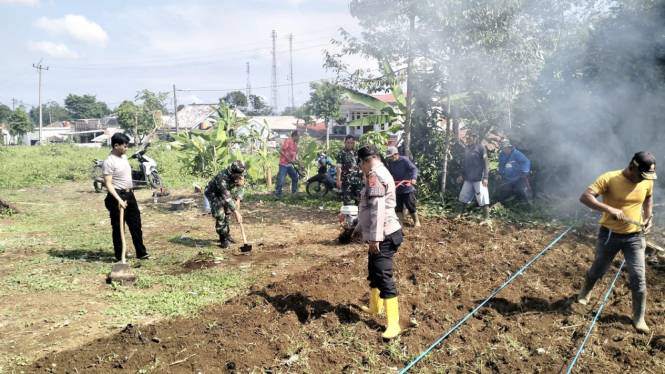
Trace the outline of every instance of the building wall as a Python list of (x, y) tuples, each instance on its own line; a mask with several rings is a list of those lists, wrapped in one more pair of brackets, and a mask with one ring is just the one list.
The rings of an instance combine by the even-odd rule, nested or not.
[[(374, 125), (369, 129), (359, 126), (339, 126), (331, 120), (330, 129), (330, 135), (351, 135), (358, 137), (369, 131), (379, 131), (386, 130), (392, 125), (390, 124)], [(345, 118), (347, 123), (370, 115), (379, 114), (380, 112), (361, 104), (355, 103), (344, 103), (341, 108), (341, 113)]]

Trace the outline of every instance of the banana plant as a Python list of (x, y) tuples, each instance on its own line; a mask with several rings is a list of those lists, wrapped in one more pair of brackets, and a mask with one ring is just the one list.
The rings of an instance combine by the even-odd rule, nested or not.
[(269, 188), (272, 184), (272, 174), (269, 161), (268, 140), (269, 142), (272, 132), (268, 123), (265, 119), (264, 121), (264, 127), (259, 131), (247, 125), (247, 123), (241, 125), (249, 132), (249, 138), (251, 142), (257, 141), (260, 143), (260, 147), (256, 150), (259, 156), (261, 157), (262, 167), (266, 179), (266, 183)]
[(231, 146), (238, 141), (235, 135), (235, 127), (239, 121), (236, 110), (230, 111), (229, 107), (221, 102), (219, 108), (214, 108), (220, 117), (210, 117), (218, 121), (216, 125), (211, 132), (196, 129), (189, 132), (180, 131), (178, 135), (173, 136), (174, 142), (170, 142), (171, 146), (179, 151), (176, 155), (180, 159), (183, 164), (183, 169), (194, 175), (202, 177), (211, 177), (227, 166), (229, 162), (235, 160), (235, 153), (231, 153)]
[[(400, 83), (390, 65), (387, 61), (383, 61), (382, 64), (385, 75), (396, 103), (397, 109), (388, 103), (378, 99), (370, 95), (348, 88), (344, 88), (346, 95), (351, 99), (359, 103), (369, 107), (381, 113), (372, 115), (348, 122), (348, 126), (368, 126), (379, 125), (387, 123), (394, 124), (404, 124), (406, 117), (406, 102), (407, 98), (402, 91)], [(449, 99), (454, 106), (457, 103), (470, 99), (469, 93), (465, 92), (456, 95), (452, 95), (439, 101), (440, 105), (447, 105)], [(412, 109), (415, 98), (412, 97), (408, 100), (412, 100), (411, 105)]]

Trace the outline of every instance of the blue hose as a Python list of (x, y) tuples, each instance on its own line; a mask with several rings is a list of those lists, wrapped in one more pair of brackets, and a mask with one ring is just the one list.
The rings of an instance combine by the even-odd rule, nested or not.
[(577, 218), (574, 223), (564, 232), (549, 245), (517, 272), (500, 287), (467, 315), (442, 337), (429, 347), (419, 356), (407, 366), (398, 373), (400, 374), (405, 373), (435, 347), (465, 322), (493, 297), (527, 268), (537, 259), (548, 250), (572, 229), (578, 223)]
[(603, 307), (609, 296), (620, 273), (622, 268), (625, 263), (625, 258), (615, 276), (613, 281), (608, 290), (603, 301), (598, 310), (588, 331), (571, 364), (566, 374), (570, 374), (578, 358), (581, 353), (584, 346), (595, 324), (597, 319), (601, 312)]

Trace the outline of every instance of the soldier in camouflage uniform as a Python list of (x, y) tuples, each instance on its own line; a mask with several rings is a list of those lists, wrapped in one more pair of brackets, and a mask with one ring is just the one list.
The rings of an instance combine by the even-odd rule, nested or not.
[[(216, 221), (215, 227), (220, 239), (220, 248), (229, 248), (229, 241), (233, 243), (237, 242), (229, 235), (230, 215), (232, 212), (235, 216), (237, 221), (241, 223), (241, 217), (239, 213), (240, 203), (244, 195), (244, 178), (243, 174), (245, 170), (244, 164), (240, 161), (235, 161), (223, 170), (207, 183), (204, 193), (211, 205), (212, 214)], [(231, 192), (235, 187), (235, 196), (233, 197)]]
[(360, 194), (362, 178), (357, 159), (357, 152), (355, 149), (355, 140), (352, 135), (348, 135), (345, 139), (345, 149), (339, 152), (336, 158), (337, 166), (337, 188), (342, 189), (342, 194), (344, 205), (351, 205), (352, 200), (356, 206), (360, 204)]

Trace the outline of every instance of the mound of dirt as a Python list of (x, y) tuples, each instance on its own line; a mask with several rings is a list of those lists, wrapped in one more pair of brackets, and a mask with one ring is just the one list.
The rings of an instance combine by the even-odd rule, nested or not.
[[(372, 317), (362, 312), (359, 305), (368, 303), (369, 291), (366, 279), (366, 251), (363, 245), (354, 244), (355, 251), (279, 281), (253, 287), (250, 293), (202, 311), (198, 318), (169, 320), (153, 325), (129, 326), (119, 333), (73, 350), (50, 354), (34, 363), (33, 369), (39, 372), (54, 368), (60, 373), (94, 372), (101, 373), (149, 371), (159, 373), (248, 373), (307, 372), (311, 373), (394, 372), (407, 364), (446, 332), (558, 236), (563, 228), (538, 228), (531, 226), (495, 226), (494, 231), (460, 221), (423, 220), (423, 227), (406, 230), (406, 239), (395, 258), (395, 276), (400, 296), (400, 321), (404, 331), (400, 339), (385, 344), (379, 337), (385, 325), (385, 316)], [(555, 373), (567, 369), (589, 326), (598, 305), (581, 306), (573, 301), (592, 259), (595, 240), (593, 229), (580, 227), (570, 233), (504, 289), (410, 371), (429, 372)], [(663, 314), (663, 267), (648, 268), (649, 297), (647, 321), (655, 333), (652, 337), (635, 334), (631, 322), (630, 292), (626, 289), (628, 274), (621, 275), (576, 366), (576, 372), (603, 373), (662, 371), (665, 359), (663, 329), (656, 323)], [(600, 281), (592, 295), (592, 304), (604, 295), (617, 267), (613, 266), (608, 277)]]

